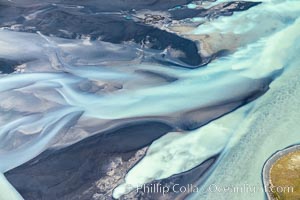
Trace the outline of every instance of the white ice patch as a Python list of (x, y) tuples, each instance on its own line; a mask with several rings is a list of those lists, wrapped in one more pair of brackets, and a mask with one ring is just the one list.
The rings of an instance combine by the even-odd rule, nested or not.
[(7, 180), (1, 172), (0, 174), (0, 200), (23, 200), (22, 196), (18, 193), (15, 189)]
[(133, 190), (142, 185), (150, 182), (156, 180), (167, 178), (171, 176), (191, 169), (197, 166), (209, 158), (221, 152), (225, 148), (228, 141), (231, 138), (234, 131), (244, 119), (247, 111), (252, 107), (248, 105), (233, 113), (227, 115), (205, 126), (194, 131), (181, 133), (179, 132), (171, 132), (157, 140), (150, 146), (144, 159), (129, 171), (125, 178), (125, 182), (117, 187), (113, 192), (113, 197), (118, 198), (123, 195), (128, 193)]

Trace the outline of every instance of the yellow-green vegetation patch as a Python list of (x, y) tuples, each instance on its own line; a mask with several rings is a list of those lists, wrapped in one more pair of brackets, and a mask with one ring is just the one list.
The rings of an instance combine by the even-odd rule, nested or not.
[(273, 198), (277, 200), (300, 200), (300, 150), (296, 150), (298, 151), (291, 152), (279, 158), (272, 166), (270, 170), (270, 191), (273, 195)]

